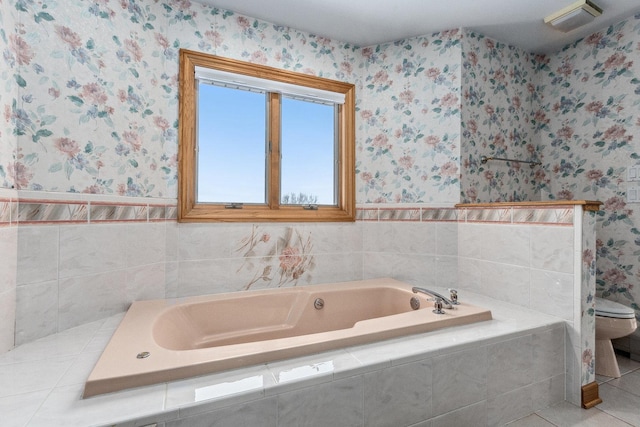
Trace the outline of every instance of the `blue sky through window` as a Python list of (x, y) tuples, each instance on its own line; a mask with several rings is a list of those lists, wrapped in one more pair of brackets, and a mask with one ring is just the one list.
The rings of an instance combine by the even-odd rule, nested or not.
[[(201, 203), (228, 203), (232, 202), (253, 203), (265, 203), (266, 169), (266, 94), (199, 83), (198, 104), (198, 179), (197, 200)], [(321, 104), (283, 97), (282, 106), (282, 177), (281, 194), (304, 194), (317, 197), (317, 204), (335, 205), (334, 186), (335, 171), (334, 134), (335, 106)]]
[(301, 193), (317, 197), (317, 204), (326, 205), (335, 205), (334, 196), (335, 154), (334, 114), (335, 106), (315, 103), (283, 97), (282, 106), (282, 167), (281, 192), (282, 196), (293, 193), (297, 195)]

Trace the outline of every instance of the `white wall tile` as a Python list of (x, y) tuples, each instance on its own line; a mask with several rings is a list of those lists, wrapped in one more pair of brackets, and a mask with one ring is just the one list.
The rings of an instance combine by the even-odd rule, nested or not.
[(458, 256), (458, 223), (454, 222), (435, 222), (436, 230), (436, 254), (439, 255)]
[(487, 409), (486, 401), (481, 401), (481, 402), (464, 407), (454, 411), (449, 412), (433, 419), (431, 426), (434, 427), (451, 427), (472, 426), (476, 425), (481, 426), (487, 425)]
[(16, 346), (54, 333), (58, 331), (58, 280), (21, 286), (16, 289)]
[(531, 284), (530, 305), (533, 309), (571, 321), (574, 315), (574, 275), (571, 274), (531, 269)]
[(362, 249), (362, 222), (340, 224), (342, 223), (325, 223), (305, 224), (297, 227), (302, 234), (310, 237), (313, 243), (312, 253), (317, 254), (350, 253), (360, 253)]
[(487, 346), (488, 362), (487, 389), (489, 398), (523, 387), (531, 383), (532, 379), (532, 340), (530, 334), (526, 336), (496, 343)]
[(126, 301), (131, 302), (140, 300), (157, 299), (165, 298), (165, 285), (166, 281), (165, 270), (165, 263), (159, 263), (155, 264), (150, 264), (137, 267), (128, 268), (126, 271)]
[(436, 282), (436, 259), (434, 255), (408, 254), (396, 254), (391, 257), (392, 266), (392, 277), (398, 280), (403, 281), (418, 286), (439, 286)]
[(537, 226), (532, 228), (531, 239), (531, 268), (567, 273), (573, 273), (573, 260), (574, 253), (573, 249), (574, 239), (574, 228), (557, 226), (551, 227)]
[(410, 425), (431, 418), (432, 373), (430, 359), (425, 361), (395, 366), (364, 375), (364, 425), (368, 427), (400, 425)]
[(58, 250), (59, 226), (22, 226), (18, 228), (17, 275), (17, 285), (57, 280), (58, 276)]
[(281, 426), (306, 426), (310, 427), (343, 426), (356, 426), (363, 425), (363, 376), (356, 376), (319, 385), (315, 387), (302, 389), (278, 395), (278, 421)]
[(394, 255), (380, 252), (363, 252), (363, 279), (366, 279), (382, 277), (393, 277), (394, 271), (394, 263), (395, 257)]
[(391, 252), (392, 243), (394, 238), (393, 233), (393, 227), (391, 222), (363, 222), (362, 227), (363, 242), (362, 246), (364, 252)]
[(482, 265), (483, 261), (475, 259), (463, 257), (458, 257), (458, 289), (464, 289), (482, 294), (482, 271), (480, 267)]
[(445, 256), (439, 255), (435, 258), (436, 276), (436, 280), (437, 286), (442, 287), (457, 289), (459, 288), (460, 282), (458, 268), (458, 258), (454, 256)]
[(564, 374), (565, 370), (565, 335), (564, 326), (533, 333), (532, 338), (533, 358), (532, 362), (533, 366), (533, 380), (534, 382)]
[(558, 375), (536, 383), (532, 384), (532, 393), (531, 397), (532, 405), (532, 411), (537, 411), (550, 406), (558, 404), (560, 402), (564, 401), (565, 387), (565, 375), (564, 372)]
[(287, 226), (279, 225), (247, 224), (192, 224), (187, 223), (179, 225), (178, 260), (194, 260), (213, 259), (248, 256), (254, 257), (267, 256), (277, 243), (277, 238), (283, 233)]
[(490, 262), (483, 262), (479, 265), (481, 280), (479, 292), (490, 297), (525, 307), (529, 307), (530, 301), (530, 278), (529, 269), (526, 267)]
[(166, 262), (165, 265), (165, 298), (173, 298), (177, 297), (178, 289), (179, 262)]
[(15, 290), (17, 279), (17, 258), (18, 236), (18, 232), (16, 227), (0, 227), (0, 294), (5, 292)]
[(314, 255), (314, 268), (309, 273), (310, 284), (327, 283), (357, 280), (362, 280), (363, 264), (363, 257), (361, 252), (330, 254), (319, 254)]
[(432, 386), (434, 391), (432, 396), (433, 416), (441, 415), (466, 406), (485, 400), (487, 395), (487, 351), (485, 347), (468, 350), (433, 358), (432, 366), (433, 378)]
[(394, 222), (392, 226), (392, 233), (393, 237), (391, 241), (391, 245), (387, 244), (386, 250), (401, 254), (436, 254), (436, 225), (432, 222)]
[(16, 290), (14, 289), (0, 293), (0, 313), (2, 313), (0, 320), (0, 354), (4, 353), (10, 350), (14, 347), (15, 327), (16, 296)]
[(532, 388), (527, 386), (487, 399), (487, 426), (500, 426), (528, 415), (533, 412), (531, 399), (532, 393)]
[(165, 258), (166, 262), (178, 261), (178, 251), (180, 234), (180, 230), (179, 223), (172, 221), (167, 221), (163, 223), (165, 226)]
[[(179, 297), (212, 294), (211, 293), (231, 292), (243, 290), (246, 285), (251, 281), (252, 277), (248, 277), (244, 282), (240, 281), (236, 272), (243, 267), (244, 261), (240, 259), (220, 259), (214, 260), (182, 261), (178, 263), (178, 269), (177, 296)], [(253, 274), (261, 270), (259, 262), (260, 258), (252, 261), (255, 265), (249, 274)]]
[(121, 225), (119, 231), (125, 240), (126, 258), (126, 267), (133, 267), (166, 262), (166, 244), (165, 227), (164, 223), (143, 223), (141, 224), (131, 224)]
[(278, 412), (277, 399), (273, 397), (255, 400), (251, 403), (234, 405), (214, 411), (172, 421), (165, 422), (165, 427), (226, 427), (249, 426), (274, 427), (278, 426)]
[(107, 317), (126, 310), (129, 304), (126, 297), (126, 270), (115, 271), (85, 276), (60, 279), (59, 284), (59, 319), (58, 326), (60, 331), (89, 322)]
[(95, 274), (125, 268), (127, 264), (127, 240), (126, 235), (127, 227), (120, 224), (100, 224), (96, 225), (70, 226), (60, 226), (60, 245), (59, 278), (68, 278), (77, 276)]
[(489, 225), (484, 232), (483, 240), (484, 246), (483, 255), (483, 259), (498, 263), (515, 265), (529, 267), (531, 251), (530, 248), (530, 231), (531, 227), (514, 225)]
[(490, 231), (489, 226), (485, 225), (464, 223), (459, 223), (458, 234), (458, 256), (466, 258), (479, 259), (484, 259), (486, 248), (485, 241)]

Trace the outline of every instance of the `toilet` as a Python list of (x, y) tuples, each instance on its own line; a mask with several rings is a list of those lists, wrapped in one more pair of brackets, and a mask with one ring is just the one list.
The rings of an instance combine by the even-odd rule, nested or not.
[(595, 368), (596, 374), (611, 377), (618, 378), (621, 376), (611, 341), (613, 339), (624, 337), (634, 332), (637, 327), (634, 310), (631, 308), (619, 303), (605, 299), (596, 297), (596, 314), (595, 319), (596, 329)]

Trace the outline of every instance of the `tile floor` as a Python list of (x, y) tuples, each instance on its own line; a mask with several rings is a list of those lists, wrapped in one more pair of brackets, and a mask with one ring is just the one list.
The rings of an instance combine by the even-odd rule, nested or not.
[(600, 376), (596, 376), (599, 387), (599, 393), (603, 402), (592, 409), (584, 410), (565, 402), (559, 405), (541, 410), (527, 417), (508, 424), (511, 427), (565, 427), (574, 426), (587, 427), (591, 426), (596, 427), (626, 427), (631, 426), (640, 427), (640, 362), (633, 361), (618, 353), (617, 357), (622, 377), (618, 379)]

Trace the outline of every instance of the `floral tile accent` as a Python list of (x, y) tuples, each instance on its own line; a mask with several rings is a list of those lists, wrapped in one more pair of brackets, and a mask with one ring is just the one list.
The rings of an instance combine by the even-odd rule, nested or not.
[[(313, 254), (313, 244), (310, 232), (304, 233), (294, 227), (286, 227), (281, 236), (273, 236), (267, 231), (263, 231), (263, 227), (254, 225), (251, 234), (242, 238), (234, 252), (245, 260), (239, 270), (253, 271), (253, 278), (244, 286), (245, 290), (251, 289), (256, 283), (260, 283), (261, 287), (274, 287), (295, 286), (299, 283), (310, 283), (313, 277), (312, 273), (315, 268), (315, 259)], [(260, 248), (260, 252), (269, 254), (263, 257), (254, 257), (258, 246), (267, 246), (267, 248)]]

